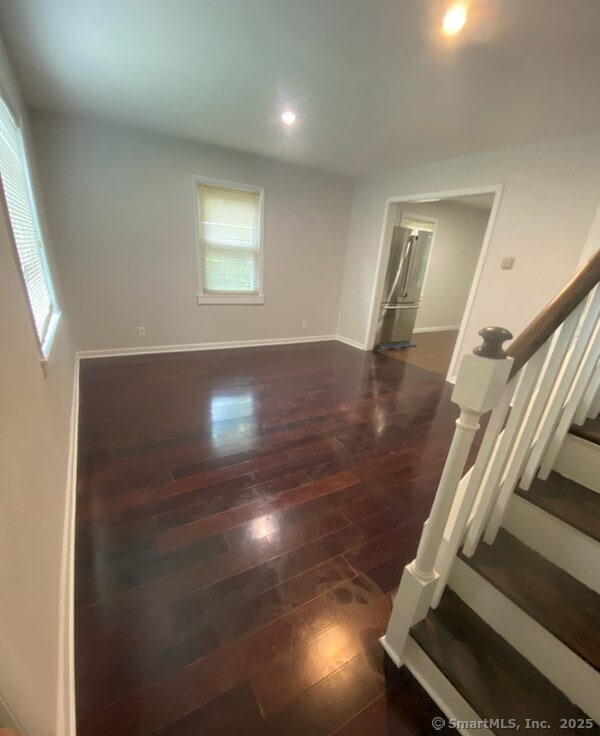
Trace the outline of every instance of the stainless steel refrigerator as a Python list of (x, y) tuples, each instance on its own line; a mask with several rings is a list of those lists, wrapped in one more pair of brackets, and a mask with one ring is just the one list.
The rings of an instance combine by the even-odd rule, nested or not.
[(416, 231), (409, 228), (396, 226), (393, 230), (393, 234), (380, 311), (376, 341), (376, 347), (389, 345), (395, 343), (410, 342), (420, 303), (423, 284), (431, 243), (432, 232)]

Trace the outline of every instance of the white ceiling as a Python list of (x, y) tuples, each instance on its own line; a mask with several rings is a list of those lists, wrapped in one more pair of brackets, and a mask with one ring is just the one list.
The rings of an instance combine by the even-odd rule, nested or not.
[[(354, 175), (437, 160), (600, 127), (600, 0), (470, 0), (470, 18), (464, 32), (451, 43), (438, 32), (447, 3), (442, 0), (0, 0), (0, 27), (30, 106), (112, 120)], [(291, 130), (283, 127), (278, 116), (286, 105), (298, 111), (298, 122)]]

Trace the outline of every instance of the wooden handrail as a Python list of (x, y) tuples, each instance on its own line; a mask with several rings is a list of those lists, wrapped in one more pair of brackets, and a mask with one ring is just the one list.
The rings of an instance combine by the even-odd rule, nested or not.
[(506, 350), (506, 355), (515, 359), (510, 376), (514, 376), (528, 361), (600, 281), (600, 250), (598, 250), (581, 268), (568, 283), (546, 306), (538, 315), (510, 345)]

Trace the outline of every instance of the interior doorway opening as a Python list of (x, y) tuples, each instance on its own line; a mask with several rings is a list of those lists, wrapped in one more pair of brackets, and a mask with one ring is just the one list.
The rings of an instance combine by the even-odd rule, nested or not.
[(458, 344), (464, 330), (489, 239), (493, 217), (497, 209), (499, 192), (493, 189), (479, 193), (450, 193), (443, 195), (388, 201), (380, 260), (378, 297), (374, 306), (371, 344), (375, 350), (394, 360), (404, 361), (452, 379), (455, 369)]

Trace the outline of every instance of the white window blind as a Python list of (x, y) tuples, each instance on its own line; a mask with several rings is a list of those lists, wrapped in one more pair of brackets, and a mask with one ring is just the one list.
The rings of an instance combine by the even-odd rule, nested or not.
[(260, 276), (261, 222), (260, 191), (247, 190), (209, 184), (198, 184), (198, 190), (203, 290), (204, 294), (259, 294), (261, 289)]
[(0, 99), (0, 174), (11, 226), (33, 318), (42, 351), (56, 310), (40, 232), (34, 206), (21, 131), (4, 101)]

